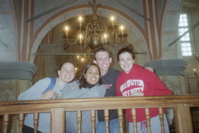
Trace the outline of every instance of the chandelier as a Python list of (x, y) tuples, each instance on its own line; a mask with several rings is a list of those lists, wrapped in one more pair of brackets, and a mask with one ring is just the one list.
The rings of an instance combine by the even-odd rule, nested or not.
[[(68, 25), (64, 27), (64, 37), (66, 41), (66, 45), (69, 46), (71, 45), (79, 47), (82, 51), (83, 50), (87, 48), (93, 49), (100, 46), (106, 46), (111, 43), (126, 43), (127, 41), (127, 35), (125, 31), (125, 27), (123, 25), (119, 26), (115, 25), (115, 17), (113, 16), (110, 17), (111, 25), (107, 27), (106, 25), (98, 20), (97, 10), (100, 5), (96, 3), (96, 0), (91, 1), (93, 2), (88, 1), (91, 6), (93, 12), (92, 16), (91, 21), (86, 24), (83, 24), (84, 17), (80, 16), (78, 18), (79, 25), (78, 28), (79, 29), (76, 35), (76, 37), (71, 37), (71, 36), (70, 32), (72, 28), (71, 29)], [(112, 40), (112, 42), (109, 41)]]

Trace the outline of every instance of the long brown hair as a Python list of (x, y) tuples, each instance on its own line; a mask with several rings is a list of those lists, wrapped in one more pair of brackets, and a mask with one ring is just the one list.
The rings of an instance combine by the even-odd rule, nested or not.
[(100, 68), (98, 67), (99, 66), (93, 63), (88, 63), (90, 64), (87, 64), (83, 70), (79, 80), (80, 84), (79, 87), (80, 85), (80, 89), (83, 87), (88, 87), (87, 84), (87, 82), (84, 76), (89, 68), (92, 66), (96, 66), (98, 69), (100, 78), (99, 76), (99, 79), (98, 84), (101, 85), (102, 83), (101, 75)]

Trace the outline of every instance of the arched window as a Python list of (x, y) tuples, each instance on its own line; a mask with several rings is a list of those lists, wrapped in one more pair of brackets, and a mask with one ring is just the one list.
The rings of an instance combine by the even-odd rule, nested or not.
[[(188, 17), (186, 13), (182, 13), (181, 15), (180, 13), (179, 23), (178, 28), (179, 26), (179, 33), (180, 37), (182, 35), (184, 36), (181, 37), (180, 40), (181, 46), (182, 56), (192, 56), (192, 50), (191, 45), (190, 32), (188, 31), (189, 29)], [(187, 33), (185, 34), (185, 32)]]

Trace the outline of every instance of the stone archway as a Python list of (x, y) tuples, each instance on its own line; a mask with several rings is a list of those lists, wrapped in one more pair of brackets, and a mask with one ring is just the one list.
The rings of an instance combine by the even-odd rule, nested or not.
[[(88, 10), (88, 8), (79, 8), (67, 12), (61, 13), (57, 13), (53, 19), (46, 24), (38, 34), (33, 44), (33, 46), (31, 52), (30, 62), (33, 63), (35, 58), (34, 53), (36, 53), (37, 50), (42, 40), (49, 31), (59, 24), (71, 18), (73, 18), (79, 15), (79, 14), (84, 15), (90, 15), (92, 14), (92, 10)], [(128, 40), (130, 42), (128, 43), (135, 44), (136, 42), (137, 46), (136, 44), (137, 49), (142, 50), (146, 42), (141, 32), (140, 31), (131, 21), (120, 14), (111, 10), (100, 8), (99, 11), (98, 10), (100, 16), (109, 18), (110, 14), (114, 14), (118, 18), (118, 23), (122, 23), (128, 27), (128, 33), (131, 39)], [(133, 41), (132, 39), (133, 37), (134, 39)], [(144, 51), (139, 51), (142, 52)]]

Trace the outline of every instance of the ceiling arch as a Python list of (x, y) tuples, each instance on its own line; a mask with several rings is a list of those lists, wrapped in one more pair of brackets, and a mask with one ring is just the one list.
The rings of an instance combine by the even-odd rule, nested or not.
[[(62, 11), (52, 16), (43, 24), (35, 35), (35, 39), (34, 40), (32, 49), (31, 53), (30, 62), (33, 63), (34, 59), (34, 52), (35, 54), (42, 40), (49, 31), (59, 24), (69, 19), (76, 17), (80, 15), (87, 16), (85, 15), (90, 15), (92, 14), (92, 10), (89, 10), (91, 9), (87, 7), (83, 7), (81, 8), (78, 7), (74, 8), (70, 9), (72, 10), (68, 10)], [(104, 8), (100, 8), (97, 13), (98, 13), (99, 16), (106, 17), (106, 18), (110, 17), (110, 15), (114, 14), (114, 15), (117, 19), (117, 23), (119, 24), (123, 24), (128, 28), (128, 32), (129, 36), (136, 36), (134, 37), (134, 39), (137, 38), (143, 41), (138, 41), (140, 42), (141, 42), (141, 47), (142, 47), (146, 46), (146, 42), (142, 33), (142, 29), (136, 25), (137, 24), (126, 15), (111, 9)], [(138, 40), (134, 40), (130, 39), (131, 42), (129, 43), (135, 43), (132, 41), (137, 41)], [(131, 38), (133, 37), (129, 37)]]

